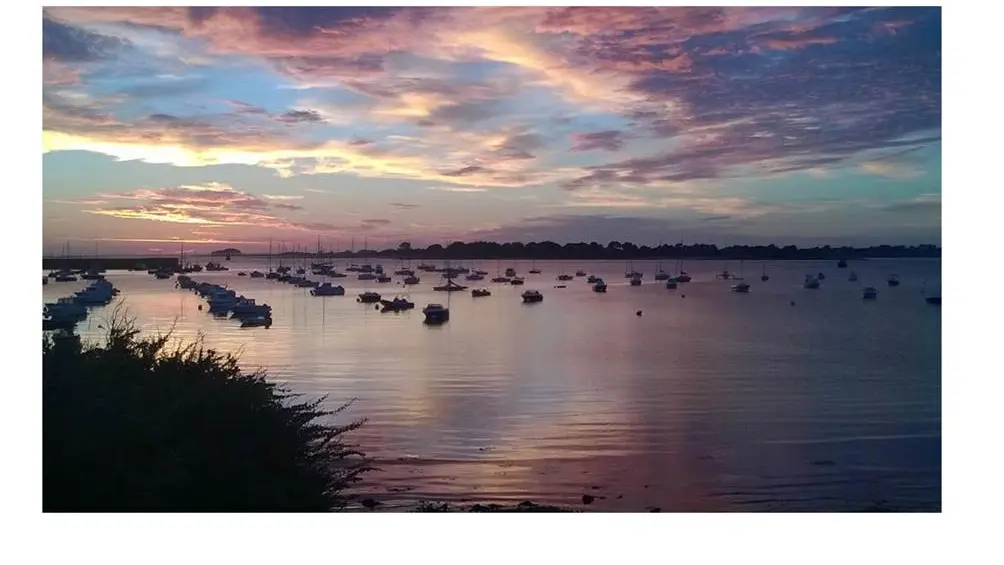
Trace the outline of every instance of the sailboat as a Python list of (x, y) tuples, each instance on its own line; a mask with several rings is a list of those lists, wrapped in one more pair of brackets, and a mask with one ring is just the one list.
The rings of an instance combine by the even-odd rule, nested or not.
[(732, 286), (731, 291), (739, 293), (748, 293), (750, 289), (750, 285), (744, 281), (744, 275), (743, 262), (744, 261), (740, 260), (740, 274), (738, 277), (732, 276), (732, 280), (740, 281)]
[(658, 265), (658, 268), (654, 277), (654, 279), (660, 281), (669, 279), (670, 275), (664, 271), (662, 267), (662, 262), (660, 258)]
[(532, 265), (530, 270), (529, 271), (530, 274), (540, 274), (541, 270), (536, 268), (535, 265), (535, 260), (536, 259), (532, 260)]
[(659, 256), (658, 267), (654, 279), (658, 281), (666, 280), (670, 278), (669, 274), (665, 273), (662, 267), (662, 252), (663, 244), (661, 240), (658, 248), (659, 252)]
[(501, 260), (497, 260), (497, 268), (496, 277), (492, 278), (490, 282), (497, 283), (506, 283), (510, 282), (510, 277), (501, 275)]
[[(692, 278), (683, 268), (683, 260), (678, 258), (677, 265), (677, 274), (675, 278), (678, 282), (682, 283), (686, 283), (691, 282)], [(682, 240), (681, 242), (681, 248), (682, 246)]]
[(633, 261), (629, 261), (628, 265), (628, 269), (625, 273), (625, 278), (635, 279), (636, 278), (640, 279), (643, 275), (633, 269)]
[(762, 270), (761, 281), (765, 282), (769, 280), (770, 277), (767, 273), (766, 264), (764, 264), (762, 268)]

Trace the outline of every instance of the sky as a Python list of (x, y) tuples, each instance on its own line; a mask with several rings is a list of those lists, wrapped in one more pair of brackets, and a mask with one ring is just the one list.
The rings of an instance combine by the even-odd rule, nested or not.
[(941, 243), (941, 8), (569, 8), (555, 7), (393, 8), (61, 8), (43, 10), (43, 242), (46, 253), (81, 252), (177, 253), (178, 248), (263, 250), (270, 241), (335, 248), (444, 244), (457, 240), (671, 243), (838, 245)]

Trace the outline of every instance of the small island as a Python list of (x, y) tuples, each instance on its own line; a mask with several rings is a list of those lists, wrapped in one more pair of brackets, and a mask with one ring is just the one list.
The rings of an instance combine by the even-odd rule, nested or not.
[(232, 256), (237, 255), (241, 255), (241, 250), (234, 248), (225, 248), (227, 249), (217, 250), (210, 253), (210, 256), (215, 257), (226, 256), (228, 259)]

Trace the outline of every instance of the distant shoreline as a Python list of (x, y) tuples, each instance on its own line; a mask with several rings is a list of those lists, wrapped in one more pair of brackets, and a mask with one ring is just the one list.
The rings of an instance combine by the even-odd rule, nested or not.
[[(598, 243), (580, 243), (561, 245), (552, 242), (532, 243), (453, 243), (447, 246), (434, 245), (424, 248), (413, 248), (405, 241), (398, 248), (377, 250), (305, 252), (301, 251), (284, 251), (285, 247), (277, 245), (274, 252), (245, 252), (234, 248), (207, 252), (190, 251), (183, 256), (187, 259), (196, 257), (217, 259), (230, 253), (232, 259), (275, 259), (349, 260), (470, 261), (611, 261), (680, 260), (689, 261), (712, 260), (787, 261), (808, 260), (857, 261), (870, 259), (941, 258), (942, 248), (936, 245), (896, 246), (883, 245), (864, 248), (822, 246), (802, 249), (795, 246), (738, 246), (722, 247), (700, 244), (688, 245), (636, 246), (630, 243), (611, 242), (605, 246)], [(43, 261), (73, 260), (78, 261), (152, 261), (181, 256), (180, 249), (178, 254), (159, 255), (155, 258), (123, 255), (118, 256), (108, 255), (98, 257), (83, 255), (64, 257), (53, 256), (43, 257)]]

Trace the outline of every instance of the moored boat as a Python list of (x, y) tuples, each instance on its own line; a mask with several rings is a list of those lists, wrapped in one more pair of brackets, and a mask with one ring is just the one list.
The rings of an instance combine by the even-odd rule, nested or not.
[(363, 303), (375, 303), (380, 301), (381, 295), (375, 292), (367, 291), (362, 293), (358, 296), (357, 301)]
[(441, 324), (447, 322), (449, 319), (449, 309), (438, 303), (429, 303), (423, 310), (425, 324)]
[(524, 303), (533, 303), (542, 302), (543, 298), (542, 294), (536, 290), (526, 290), (521, 296)]

